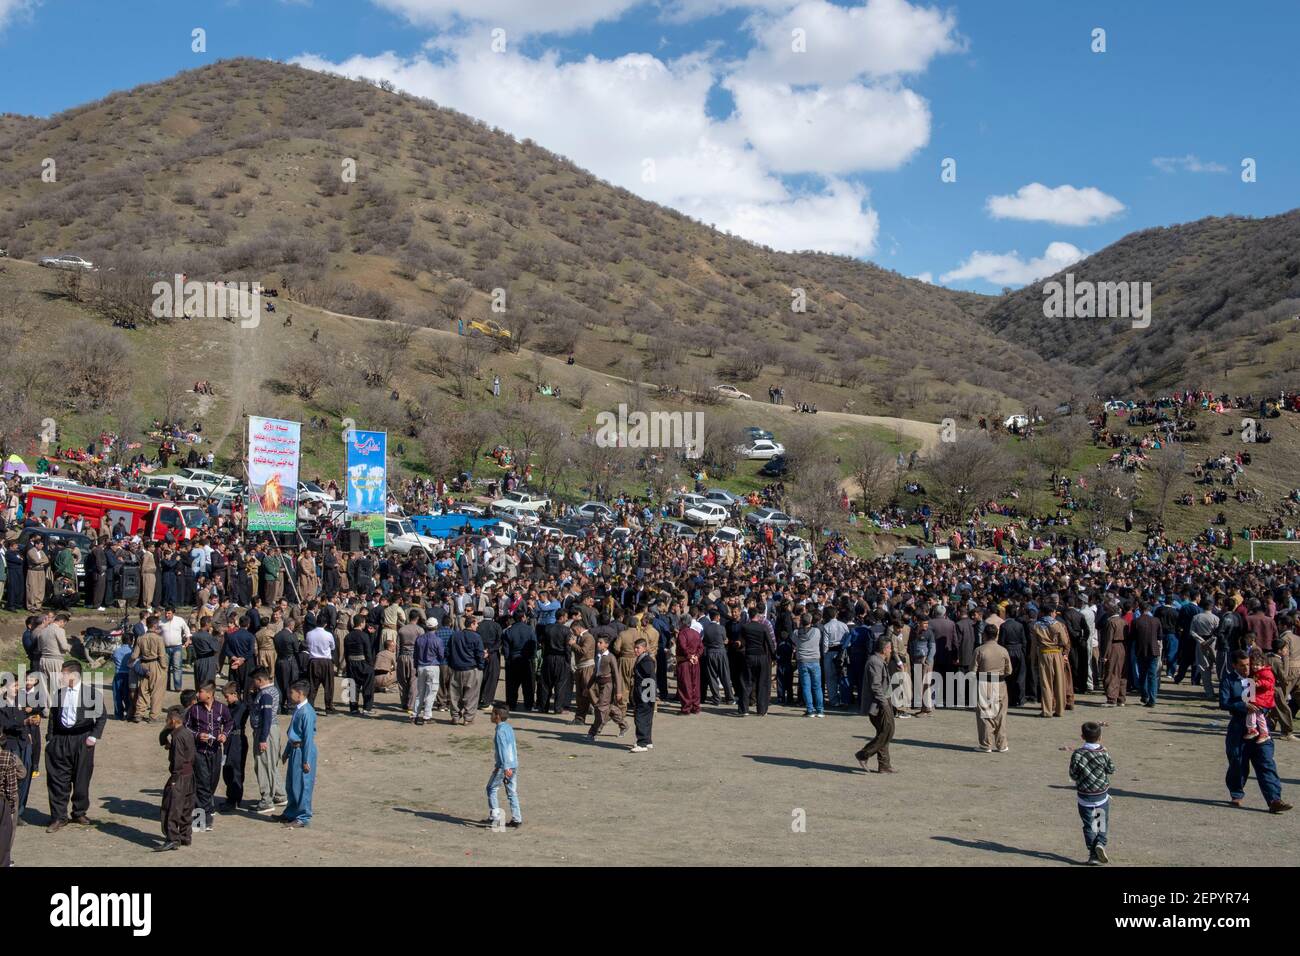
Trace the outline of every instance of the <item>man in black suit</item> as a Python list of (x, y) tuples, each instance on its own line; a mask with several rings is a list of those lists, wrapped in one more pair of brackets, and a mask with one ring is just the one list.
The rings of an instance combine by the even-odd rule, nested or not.
[(61, 669), (59, 694), (50, 709), (49, 738), (46, 749), (47, 782), (52, 820), (46, 830), (51, 834), (68, 825), (68, 802), (71, 797), (71, 822), (85, 826), (92, 825), (88, 817), (90, 785), (94, 767), (94, 749), (105, 729), (108, 717), (102, 690), (86, 686), (82, 680), (82, 669), (79, 662), (70, 659)]
[(634, 753), (642, 753), (653, 749), (652, 734), (652, 727), (655, 710), (657, 685), (655, 657), (649, 653), (647, 640), (639, 638), (633, 643), (636, 656), (633, 669), (633, 686), (626, 692), (633, 695), (636, 743), (630, 750)]
[(758, 612), (757, 602), (751, 598), (748, 602), (749, 619), (740, 624), (740, 636), (743, 641), (744, 655), (744, 669), (742, 673), (742, 687), (737, 699), (739, 713), (743, 716), (748, 714), (749, 694), (754, 693), (758, 716), (765, 716), (768, 710), (771, 686), (771, 663), (776, 655), (775, 636), (770, 624)]

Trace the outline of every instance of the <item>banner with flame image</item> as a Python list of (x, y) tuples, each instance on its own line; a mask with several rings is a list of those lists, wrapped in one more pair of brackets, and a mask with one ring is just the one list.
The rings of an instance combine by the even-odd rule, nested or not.
[(296, 528), (296, 519), (301, 446), (301, 423), (296, 422), (249, 416), (248, 473), (249, 482), (248, 531), (293, 532)]

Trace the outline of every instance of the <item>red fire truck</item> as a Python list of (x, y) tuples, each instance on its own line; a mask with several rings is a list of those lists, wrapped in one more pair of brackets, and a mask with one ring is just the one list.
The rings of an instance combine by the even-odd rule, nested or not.
[(170, 533), (175, 541), (192, 538), (207, 522), (206, 513), (199, 507), (131, 493), (60, 482), (56, 484), (36, 484), (27, 492), (24, 515), (40, 518), (43, 512), (52, 527), (57, 527), (64, 515), (79, 516), (85, 519), (92, 539), (102, 526), (101, 521), (106, 515), (109, 534), (121, 518), (128, 535), (138, 535), (145, 539), (162, 540)]

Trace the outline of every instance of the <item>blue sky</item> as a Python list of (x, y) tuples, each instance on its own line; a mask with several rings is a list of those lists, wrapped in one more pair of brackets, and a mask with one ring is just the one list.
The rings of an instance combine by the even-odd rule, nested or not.
[[(613, 182), (734, 232), (779, 248), (819, 248), (856, 255), (903, 273), (983, 292), (1032, 281), (1135, 230), (1223, 214), (1273, 215), (1296, 205), (1300, 155), (1296, 100), (1300, 70), (1293, 48), (1300, 10), (1295, 0), (1267, 0), (1244, 7), (1205, 0), (1058, 2), (1054, 0), (988, 0), (933, 4), (917, 0), (660, 0), (141, 0), (0, 0), (0, 111), (45, 115), (221, 58), (248, 55), (381, 78), (533, 139)], [(1242, 182), (1241, 163), (1247, 156), (1257, 163), (1257, 182)], [(190, 50), (194, 27), (207, 30), (207, 52)], [(956, 160), (956, 182), (941, 182), (943, 159)], [(1105, 29), (1106, 52), (1092, 53), (1092, 30)], [(493, 48), (493, 28), (503, 30), (504, 48)]]

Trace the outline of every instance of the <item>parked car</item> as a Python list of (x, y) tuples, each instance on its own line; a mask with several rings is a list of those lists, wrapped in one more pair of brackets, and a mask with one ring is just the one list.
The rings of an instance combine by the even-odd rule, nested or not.
[(713, 539), (721, 543), (738, 544), (743, 543), (745, 535), (742, 529), (729, 526), (723, 526), (713, 530)]
[(325, 490), (313, 482), (300, 480), (298, 484), (298, 503), (301, 504), (305, 502), (316, 501), (328, 506), (329, 502), (333, 500)]
[(690, 508), (685, 511), (684, 518), (688, 523), (700, 525), (722, 525), (730, 515), (727, 508), (721, 505), (706, 501)]
[(4, 248), (0, 248), (0, 258), (8, 258), (8, 253)]
[(738, 446), (736, 450), (745, 458), (751, 460), (769, 460), (779, 455), (783, 455), (785, 450), (783, 445), (772, 440), (766, 439), (760, 439), (745, 445)]
[(671, 496), (668, 500), (670, 505), (675, 505), (680, 501), (686, 510), (706, 502), (706, 498), (704, 496), (692, 493), (683, 493)]
[(540, 521), (537, 511), (523, 508), (515, 504), (501, 504), (493, 503), (494, 514), (505, 520), (511, 521), (517, 525), (538, 525)]
[(772, 478), (780, 478), (785, 476), (788, 471), (788, 465), (784, 455), (779, 455), (770, 459), (759, 471), (760, 476)]
[(1005, 419), (1003, 423), (1004, 427), (1009, 429), (1014, 428), (1026, 428), (1029, 424), (1029, 420), (1028, 416), (1021, 414), (1012, 415)]
[(92, 262), (76, 255), (61, 255), (63, 256), (43, 257), (37, 263), (43, 267), (74, 271), (97, 271)]
[(754, 426), (750, 426), (743, 429), (744, 438), (746, 443), (762, 440), (774, 440), (774, 436), (772, 432), (762, 428)]
[(660, 533), (666, 536), (673, 536), (687, 538), (693, 538), (697, 536), (696, 530), (689, 525), (675, 520), (664, 520), (659, 527)]
[(706, 501), (723, 506), (725, 508), (730, 508), (741, 500), (739, 496), (725, 489), (717, 488), (706, 490), (704, 497)]
[(550, 506), (550, 498), (522, 491), (511, 491), (491, 503), (494, 510), (499, 510), (506, 507), (512, 508), (516, 510), (538, 512)]
[(422, 549), (431, 555), (437, 554), (446, 544), (438, 539), (417, 533), (407, 520), (395, 518), (385, 518), (386, 534), (385, 548), (403, 555), (417, 549)]
[(797, 520), (782, 512), (769, 508), (759, 508), (752, 511), (745, 516), (745, 522), (757, 528), (761, 528), (769, 525), (778, 530), (782, 530), (800, 525)]
[(577, 514), (589, 519), (598, 520), (607, 520), (612, 521), (615, 516), (614, 510), (601, 502), (588, 501), (579, 506), (575, 509)]
[(713, 387), (713, 390), (723, 397), (736, 399), (751, 400), (751, 396), (747, 393), (743, 392), (729, 384), (721, 384)]

